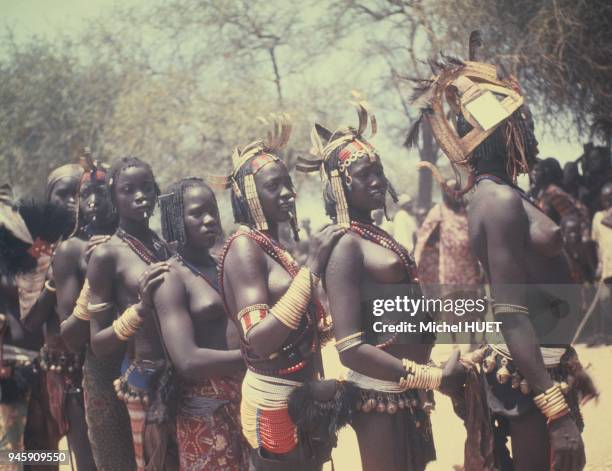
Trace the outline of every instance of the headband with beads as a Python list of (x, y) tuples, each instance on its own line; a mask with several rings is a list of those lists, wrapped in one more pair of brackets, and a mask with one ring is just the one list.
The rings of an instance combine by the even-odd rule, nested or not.
[[(357, 92), (352, 92), (355, 101), (350, 102), (356, 107), (359, 123), (357, 128), (351, 127), (344, 127), (332, 132), (319, 124), (315, 124), (311, 132), (311, 139), (312, 147), (310, 152), (314, 159), (298, 158), (297, 170), (305, 173), (320, 172), (321, 179), (325, 184), (329, 181), (336, 204), (337, 223), (344, 227), (350, 227), (350, 220), (345, 192), (342, 184), (341, 175), (347, 180), (351, 178), (346, 172), (352, 164), (362, 158), (366, 157), (371, 161), (376, 161), (380, 159), (375, 149), (364, 137), (369, 121), (371, 130), (368, 139), (373, 138), (377, 132), (377, 121), (375, 115), (369, 111), (367, 104)], [(327, 173), (324, 164), (341, 146), (345, 146), (338, 153), (338, 169), (334, 169)]]
[[(271, 162), (283, 162), (276, 154), (285, 147), (291, 134), (292, 127), (289, 116), (285, 113), (272, 116), (272, 129), (268, 131), (266, 138), (253, 141), (242, 149), (236, 147), (232, 155), (232, 172), (229, 176), (207, 175), (207, 180), (211, 186), (221, 189), (232, 189), (233, 193), (240, 199), (246, 199), (250, 215), (258, 230), (268, 230), (268, 225), (258, 195), (254, 179), (254, 175)], [(244, 177), (244, 195), (239, 186), (236, 178), (239, 171), (246, 165), (250, 165), (252, 172)], [(267, 120), (260, 118), (263, 123), (268, 124)]]

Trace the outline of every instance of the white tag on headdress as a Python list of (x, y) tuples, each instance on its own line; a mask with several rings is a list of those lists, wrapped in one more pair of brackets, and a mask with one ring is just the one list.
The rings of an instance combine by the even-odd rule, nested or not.
[(486, 131), (492, 128), (502, 121), (508, 118), (510, 114), (504, 107), (491, 91), (484, 91), (484, 92), (464, 105), (467, 110), (484, 130)]

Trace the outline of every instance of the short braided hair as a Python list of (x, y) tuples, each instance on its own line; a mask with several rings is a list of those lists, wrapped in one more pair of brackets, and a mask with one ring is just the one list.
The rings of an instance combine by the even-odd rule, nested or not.
[(218, 216), (218, 208), (215, 196), (210, 186), (206, 184), (202, 178), (196, 177), (186, 177), (170, 185), (167, 189), (165, 193), (160, 196), (159, 201), (161, 212), (162, 233), (165, 240), (170, 243), (177, 242), (180, 246), (184, 246), (187, 241), (184, 219), (184, 206), (183, 197), (186, 189), (192, 187), (202, 187), (210, 191), (213, 196)]
[(106, 179), (107, 184), (110, 193), (111, 201), (114, 207), (116, 206), (115, 195), (115, 190), (117, 179), (125, 169), (137, 167), (143, 168), (151, 174), (154, 184), (156, 196), (160, 196), (160, 190), (155, 178), (153, 171), (150, 165), (137, 157), (131, 156), (118, 159), (114, 162), (107, 174)]

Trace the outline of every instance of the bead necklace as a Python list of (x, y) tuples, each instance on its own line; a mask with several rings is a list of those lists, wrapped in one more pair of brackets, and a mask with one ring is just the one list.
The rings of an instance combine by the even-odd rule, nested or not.
[[(351, 230), (364, 239), (372, 242), (380, 246), (388, 249), (395, 253), (401, 260), (409, 276), (412, 283), (418, 283), (416, 266), (408, 251), (396, 241), (384, 230), (372, 224), (368, 224), (355, 221), (351, 221)], [(400, 335), (396, 333), (388, 340), (380, 344), (374, 345), (380, 349), (384, 349), (395, 342)]]
[(153, 243), (156, 254), (147, 247), (140, 240), (126, 232), (125, 230), (118, 228), (116, 232), (117, 237), (123, 241), (138, 257), (148, 265), (167, 259), (168, 253), (167, 249), (163, 243), (155, 235)]
[(401, 260), (407, 272), (410, 276), (412, 282), (417, 282), (416, 266), (408, 251), (402, 246), (390, 235), (385, 231), (377, 226), (356, 221), (351, 221), (351, 230), (356, 233), (361, 237), (378, 245), (393, 251)]
[[(211, 286), (215, 291), (220, 292), (218, 281), (218, 279), (211, 279), (203, 272), (196, 267), (177, 252), (174, 256), (177, 260), (186, 267), (193, 273), (201, 278)], [(217, 273), (219, 268), (216, 265)]]
[[(299, 266), (290, 254), (280, 244), (273, 240), (266, 234), (261, 231), (251, 228), (247, 231), (240, 229), (226, 241), (221, 253), (219, 269), (219, 286), (221, 295), (227, 312), (231, 312), (226, 302), (226, 298), (224, 294), (223, 272), (225, 259), (231, 245), (234, 240), (241, 235), (245, 235), (256, 242), (264, 251), (285, 269), (292, 278), (296, 276), (299, 270)], [(257, 368), (248, 362), (246, 362), (248, 369), (256, 373), (268, 376), (271, 375), (288, 375), (302, 370), (308, 363), (306, 358), (296, 364), (289, 367), (276, 370), (266, 370)], [(289, 345), (283, 346), (283, 350), (291, 348), (308, 333), (312, 324), (310, 316), (306, 316), (307, 320), (304, 330), (295, 342)], [(317, 336), (313, 335), (310, 353), (314, 353), (317, 349)], [(243, 356), (246, 357), (244, 350), (246, 348), (243, 342), (241, 342), (241, 350), (243, 350)]]

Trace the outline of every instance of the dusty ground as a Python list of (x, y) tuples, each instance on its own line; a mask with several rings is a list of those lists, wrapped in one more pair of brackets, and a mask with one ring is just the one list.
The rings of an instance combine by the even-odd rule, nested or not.
[[(583, 410), (586, 425), (583, 437), (586, 445), (587, 463), (586, 471), (612, 471), (612, 400), (610, 394), (612, 394), (612, 347), (586, 348), (579, 346), (577, 350), (584, 366), (590, 365), (589, 371), (602, 393), (598, 405), (593, 402), (586, 405)], [(438, 460), (428, 466), (427, 471), (453, 471), (453, 465), (463, 464), (463, 447), (466, 434), (463, 425), (454, 413), (449, 398), (437, 393), (436, 398), (437, 405), (432, 417), (434, 436), (437, 449)], [(340, 433), (338, 448), (333, 453), (336, 471), (361, 471), (359, 452), (355, 434), (349, 427)], [(327, 348), (323, 351), (327, 376), (338, 375), (342, 370), (334, 349)], [(452, 349), (451, 345), (441, 345), (434, 348), (433, 357), (438, 362), (448, 357)], [(332, 466), (327, 466), (326, 471), (330, 470)]]
[[(589, 370), (602, 394), (597, 405), (592, 402), (586, 405), (583, 410), (586, 426), (583, 437), (586, 444), (587, 471), (607, 471), (612, 470), (612, 402), (610, 394), (612, 394), (612, 347), (586, 348), (578, 346), (577, 350), (585, 367), (590, 365)], [(464, 427), (452, 410), (451, 402), (445, 396), (438, 394), (436, 398), (437, 406), (432, 416), (433, 427), (438, 456), (438, 460), (428, 466), (427, 471), (453, 471), (453, 466), (462, 464), (465, 435)], [(338, 448), (334, 452), (335, 470), (340, 471), (361, 471), (359, 452), (354, 432), (348, 427), (340, 433)], [(327, 347), (323, 350), (326, 373), (327, 377), (338, 376), (343, 371), (334, 348)], [(433, 353), (434, 360), (441, 361), (448, 357), (452, 347), (448, 345), (436, 346)], [(67, 449), (65, 441), (61, 444), (60, 449)], [(70, 470), (70, 466), (63, 466), (62, 471)], [(325, 471), (331, 470), (331, 466), (327, 465)]]

